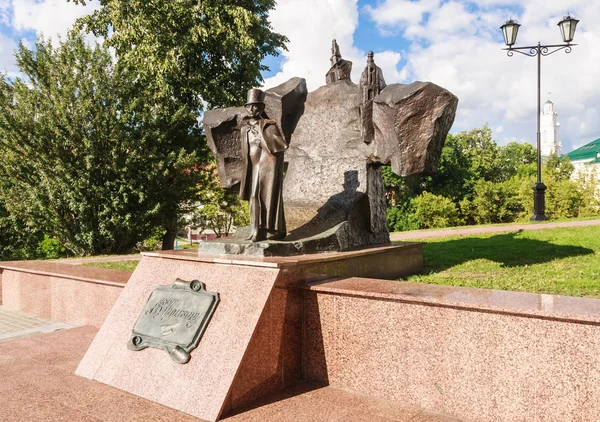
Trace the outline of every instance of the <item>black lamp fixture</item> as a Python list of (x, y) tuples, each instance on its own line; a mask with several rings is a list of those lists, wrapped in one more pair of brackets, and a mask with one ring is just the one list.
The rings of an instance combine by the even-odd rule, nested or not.
[(575, 19), (569, 15), (565, 16), (557, 25), (559, 26), (564, 43), (571, 43), (574, 37), (577, 24), (580, 20)]
[(533, 46), (513, 47), (516, 42), (518, 32), (520, 25), (515, 20), (511, 19), (505, 22), (501, 27), (506, 45), (507, 55), (512, 57), (515, 52), (531, 57), (537, 57), (538, 66), (537, 67), (537, 135), (537, 182), (533, 185), (534, 195), (534, 213), (530, 220), (533, 221), (542, 221), (547, 220), (545, 213), (545, 191), (547, 187), (542, 183), (541, 176), (541, 139), (540, 128), (541, 106), (541, 56), (547, 56), (556, 52), (564, 49), (566, 53), (570, 53), (575, 44), (571, 44), (574, 38), (576, 27), (579, 21), (568, 15), (558, 23), (564, 43), (566, 44), (548, 45), (541, 45), (539, 41), (538, 44)]
[(510, 18), (505, 24), (500, 27), (502, 29), (506, 45), (510, 47), (515, 44), (519, 28), (521, 25), (517, 23), (518, 22)]

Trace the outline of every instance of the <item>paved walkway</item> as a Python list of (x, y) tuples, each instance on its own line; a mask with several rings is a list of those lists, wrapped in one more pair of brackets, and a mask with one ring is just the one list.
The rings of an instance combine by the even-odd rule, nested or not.
[[(0, 422), (53, 421), (76, 422), (149, 422), (154, 421), (185, 422), (201, 422), (197, 418), (95, 381), (74, 375), (75, 370), (97, 332), (95, 327), (79, 327), (46, 334), (41, 334), (0, 342)], [(309, 384), (303, 384), (271, 397), (224, 419), (228, 422), (445, 422), (458, 422), (458, 419), (431, 413), (418, 409), (383, 400), (378, 400), (332, 388)]]
[(508, 225), (488, 226), (462, 227), (434, 230), (407, 231), (407, 232), (392, 233), (390, 237), (392, 241), (408, 240), (432, 238), (452, 236), (461, 236), (490, 233), (498, 233), (515, 232), (525, 230), (539, 230), (548, 228), (567, 227), (595, 226), (600, 225), (600, 219), (594, 220), (586, 220), (578, 221), (558, 222), (519, 224)]
[(72, 326), (64, 323), (51, 321), (34, 315), (27, 314), (22, 312), (10, 310), (0, 305), (0, 342), (6, 340), (38, 333), (47, 333), (66, 328), (72, 328)]

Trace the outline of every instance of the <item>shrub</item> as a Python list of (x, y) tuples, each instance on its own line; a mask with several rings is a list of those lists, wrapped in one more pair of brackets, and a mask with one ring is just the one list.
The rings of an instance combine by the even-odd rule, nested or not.
[(499, 183), (495, 183), (481, 179), (476, 183), (475, 190), (476, 193), (471, 205), (470, 209), (474, 221), (479, 224), (502, 223), (514, 221), (521, 213), (523, 209), (520, 199), (517, 193), (518, 182), (514, 178), (507, 181)]
[(452, 200), (440, 195), (435, 195), (428, 192), (424, 192), (414, 199), (414, 218), (418, 223), (420, 228), (440, 228), (459, 225), (464, 221), (460, 217), (457, 207)]
[(65, 256), (66, 251), (62, 244), (55, 238), (44, 234), (44, 239), (40, 242), (37, 248), (37, 257), (44, 259), (57, 259)]
[(403, 231), (416, 230), (421, 227), (415, 217), (412, 201), (410, 201), (397, 207), (388, 207), (387, 212), (388, 228), (389, 226), (390, 231)]

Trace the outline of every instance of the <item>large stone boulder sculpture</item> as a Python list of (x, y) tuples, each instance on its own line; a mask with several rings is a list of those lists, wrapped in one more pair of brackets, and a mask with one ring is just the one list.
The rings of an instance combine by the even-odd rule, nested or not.
[[(387, 223), (385, 193), (381, 171), (381, 165), (391, 165), (393, 171), (402, 177), (435, 172), (447, 133), (454, 120), (458, 99), (448, 91), (432, 83), (424, 82), (385, 85), (381, 71), (375, 64), (371, 53), (359, 86), (347, 79), (331, 82), (308, 94), (304, 79), (296, 78), (266, 92), (266, 114), (277, 123), (290, 146), (284, 157), (287, 166), (283, 189), (288, 236), (282, 241), (249, 242), (243, 240), (243, 229), (240, 235), (201, 244), (200, 251), (214, 253), (243, 253), (259, 255), (288, 255), (326, 251), (341, 251), (389, 242)], [(220, 180), (224, 187), (235, 187), (241, 177), (241, 159), (238, 127), (246, 112), (242, 108), (206, 111), (204, 125), (210, 147), (217, 160)]]

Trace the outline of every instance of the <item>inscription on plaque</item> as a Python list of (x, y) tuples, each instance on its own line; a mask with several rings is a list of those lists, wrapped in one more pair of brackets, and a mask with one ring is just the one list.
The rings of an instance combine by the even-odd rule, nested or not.
[(137, 351), (150, 347), (158, 348), (167, 351), (171, 358), (177, 362), (183, 364), (189, 361), (191, 351), (197, 347), (219, 301), (219, 295), (215, 292), (207, 292), (202, 282), (198, 280), (188, 281), (177, 279), (171, 286), (162, 285), (156, 288), (150, 296), (132, 331), (132, 336), (128, 343), (128, 349)]

